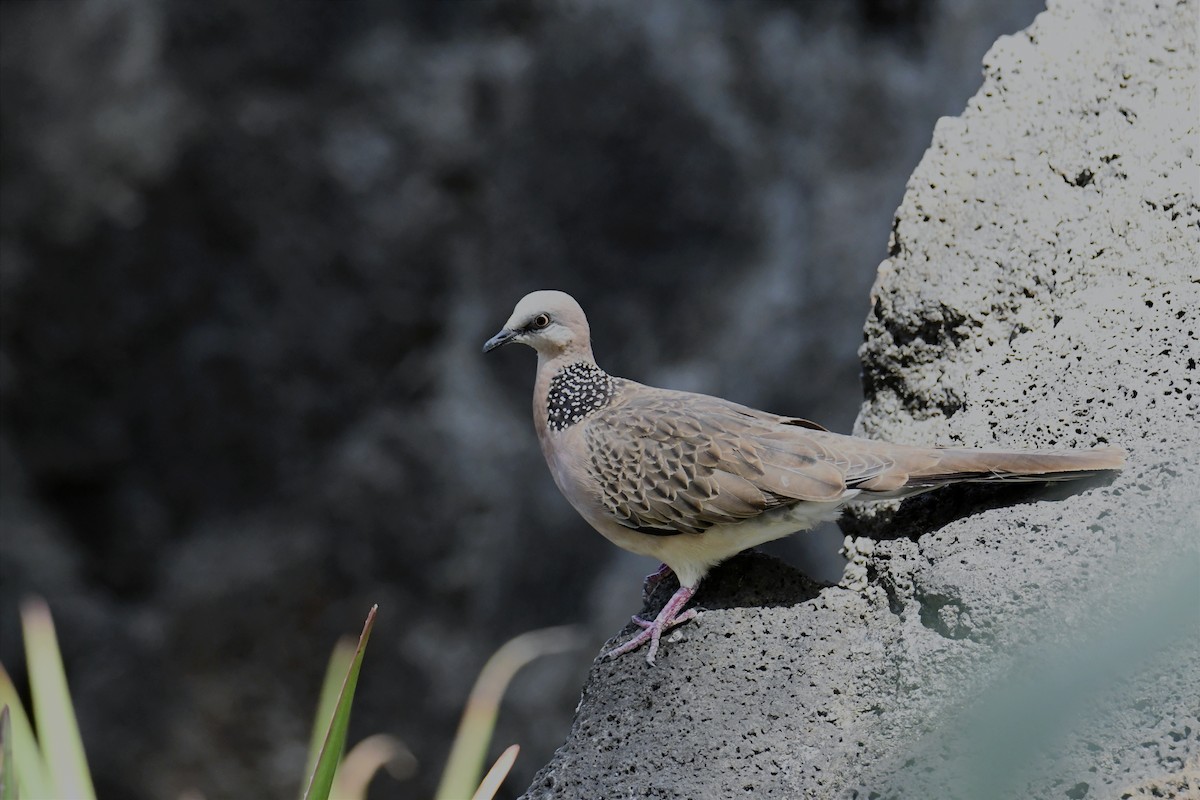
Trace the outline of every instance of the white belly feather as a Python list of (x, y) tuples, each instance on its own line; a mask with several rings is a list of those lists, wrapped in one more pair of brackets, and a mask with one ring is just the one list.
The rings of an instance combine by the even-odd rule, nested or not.
[(677, 575), (681, 585), (694, 587), (711, 567), (746, 549), (802, 531), (810, 529), (820, 523), (836, 519), (849, 496), (858, 493), (853, 491), (837, 501), (823, 503), (805, 502), (767, 512), (758, 517), (727, 525), (715, 525), (698, 534), (684, 533), (662, 536), (641, 533), (619, 525), (606, 516), (598, 519), (593, 514), (583, 513), (590, 523), (611, 541), (626, 550), (655, 558), (667, 564)]

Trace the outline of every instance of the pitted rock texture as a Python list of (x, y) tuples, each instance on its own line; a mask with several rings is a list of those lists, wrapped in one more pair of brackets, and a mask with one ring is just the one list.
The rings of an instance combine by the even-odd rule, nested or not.
[[(842, 584), (790, 605), (712, 610), (662, 648), (656, 669), (635, 658), (595, 664), (571, 736), (530, 787), (525, 797), (963, 797), (1122, 798), (1192, 786), (1200, 761), (1200, 515), (1194, 502), (1200, 481), (1200, 228), (1195, 3), (1077, 2), (1054, 3), (1028, 30), (997, 42), (985, 60), (985, 82), (961, 117), (942, 120), (898, 210), (888, 257), (879, 268), (862, 352), (866, 398), (855, 432), (900, 442), (1023, 447), (1124, 446), (1130, 463), (1119, 475), (1054, 489), (953, 488), (848, 518), (850, 567)], [(755, 584), (756, 562), (739, 557), (723, 567), (720, 580)], [(720, 587), (706, 585), (698, 605), (723, 606)]]

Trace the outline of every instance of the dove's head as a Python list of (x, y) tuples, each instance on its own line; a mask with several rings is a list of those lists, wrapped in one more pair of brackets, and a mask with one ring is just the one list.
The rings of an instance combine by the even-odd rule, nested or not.
[(483, 351), (487, 352), (507, 343), (514, 342), (525, 344), (536, 350), (541, 358), (552, 359), (566, 355), (574, 355), (591, 360), (590, 333), (586, 316), (577, 302), (568, 294), (558, 291), (543, 290), (530, 293), (518, 302), (512, 314), (501, 330), (484, 344)]

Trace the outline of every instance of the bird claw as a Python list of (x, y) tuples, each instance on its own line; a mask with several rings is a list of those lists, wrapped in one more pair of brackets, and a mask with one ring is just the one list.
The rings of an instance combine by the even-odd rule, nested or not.
[(688, 603), (694, 594), (694, 589), (687, 587), (680, 587), (652, 622), (637, 616), (632, 617), (633, 623), (643, 629), (630, 640), (606, 653), (604, 657), (612, 659), (637, 649), (649, 641), (650, 645), (646, 658), (648, 664), (654, 665), (661, 638), (665, 632), (683, 623), (696, 618), (698, 614), (697, 609), (690, 609), (681, 613), (681, 609)]

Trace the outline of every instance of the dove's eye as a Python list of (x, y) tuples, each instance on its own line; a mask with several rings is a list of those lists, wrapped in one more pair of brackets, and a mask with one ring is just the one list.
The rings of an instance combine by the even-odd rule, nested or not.
[(530, 326), (534, 329), (542, 329), (548, 326), (551, 322), (549, 315), (544, 313), (537, 315), (532, 321)]

